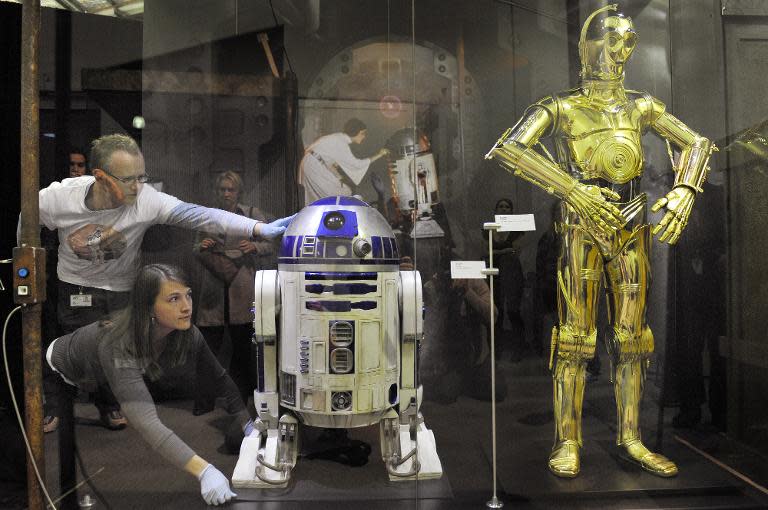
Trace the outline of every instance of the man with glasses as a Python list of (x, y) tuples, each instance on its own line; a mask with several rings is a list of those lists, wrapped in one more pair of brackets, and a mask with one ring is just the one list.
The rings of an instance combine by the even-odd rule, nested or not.
[[(188, 203), (144, 185), (149, 179), (140, 149), (131, 137), (120, 134), (101, 136), (92, 143), (91, 158), (92, 174), (53, 183), (39, 192), (40, 222), (49, 229), (58, 231), (59, 243), (57, 273), (59, 281), (57, 318), (64, 334), (87, 324), (104, 319), (110, 314), (127, 306), (140, 257), (140, 248), (145, 232), (154, 224), (165, 224), (222, 235), (237, 235), (249, 238), (273, 238), (281, 235), (292, 218), (287, 218), (265, 223), (217, 209), (212, 209)], [(107, 388), (95, 397), (103, 424), (113, 430), (124, 428), (127, 423), (119, 411), (119, 406)], [(57, 396), (46, 395), (46, 431), (56, 429)]]

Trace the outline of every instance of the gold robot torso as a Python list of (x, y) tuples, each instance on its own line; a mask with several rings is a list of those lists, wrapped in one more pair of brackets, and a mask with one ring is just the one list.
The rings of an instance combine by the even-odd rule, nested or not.
[(637, 93), (615, 94), (605, 98), (592, 98), (578, 88), (568, 95), (555, 97), (549, 105), (541, 104), (556, 111), (556, 122), (552, 135), (556, 145), (560, 161), (565, 163), (565, 170), (581, 181), (597, 179), (613, 185), (625, 184), (642, 175), (644, 164), (641, 137), (647, 126), (647, 115), (643, 107), (646, 102), (643, 95)]

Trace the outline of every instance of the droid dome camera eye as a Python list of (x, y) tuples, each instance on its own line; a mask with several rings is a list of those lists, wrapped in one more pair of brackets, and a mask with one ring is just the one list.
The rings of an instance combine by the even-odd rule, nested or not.
[(331, 230), (339, 230), (344, 226), (345, 222), (345, 218), (341, 213), (337, 212), (333, 212), (328, 214), (327, 214), (323, 221), (325, 227)]

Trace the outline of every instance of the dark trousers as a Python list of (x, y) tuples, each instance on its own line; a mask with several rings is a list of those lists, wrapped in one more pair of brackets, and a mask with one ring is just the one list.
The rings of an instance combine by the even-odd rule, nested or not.
[[(130, 292), (117, 292), (95, 288), (75, 285), (59, 280), (58, 287), (57, 316), (62, 335), (68, 334), (85, 325), (107, 318), (110, 314), (128, 306), (130, 299)], [(45, 414), (60, 416), (62, 408), (60, 385), (65, 384), (55, 372), (49, 371), (48, 375), (44, 374), (45, 404)], [(95, 404), (101, 413), (120, 409), (120, 405), (108, 386), (99, 386), (94, 395)], [(91, 295), (92, 307), (71, 307), (71, 296), (77, 294)], [(55, 339), (50, 338), (48, 344)], [(45, 359), (43, 364), (47, 366)]]

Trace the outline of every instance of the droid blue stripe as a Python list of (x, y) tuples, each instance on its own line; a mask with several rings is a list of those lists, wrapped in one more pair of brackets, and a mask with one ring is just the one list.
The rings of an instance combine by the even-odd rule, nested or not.
[(339, 259), (317, 258), (308, 257), (300, 258), (293, 258), (279, 257), (279, 264), (317, 264), (340, 265), (399, 265), (399, 259)]
[(346, 196), (329, 196), (327, 197), (321, 198), (309, 205), (313, 206), (336, 205), (347, 206), (358, 206), (369, 207), (371, 206), (367, 203), (354, 197)]
[(302, 250), (303, 236), (297, 236), (297, 238), (295, 252), (294, 256), (301, 256)]
[(377, 308), (377, 301), (359, 301), (355, 302), (345, 301), (318, 300), (316, 301), (305, 301), (305, 309), (316, 311), (339, 312), (349, 312), (354, 309), (361, 310), (372, 310)]
[(257, 376), (256, 386), (257, 391), (261, 392), (265, 392), (265, 378), (264, 355), (264, 345), (261, 341), (256, 344), (256, 354)]
[(391, 238), (382, 238), (382, 242), (384, 250), (384, 257), (387, 258), (392, 258), (393, 254), (392, 249)]
[(332, 205), (337, 205), (338, 200), (339, 196), (328, 196), (330, 197), (325, 197), (318, 200), (309, 205), (313, 206)]
[(344, 196), (339, 197), (338, 205), (347, 206), (356, 206), (371, 207), (367, 203), (354, 197)]
[(392, 238), (391, 238), (393, 254), (394, 259), (395, 258), (400, 258), (399, 251), (396, 239)]
[(377, 273), (373, 272), (363, 272), (357, 273), (351, 272), (347, 273), (335, 272), (305, 272), (305, 280), (317, 281), (318, 280), (377, 280)]
[(321, 294), (325, 292), (331, 292), (335, 295), (362, 295), (376, 292), (378, 289), (377, 285), (373, 285), (361, 283), (336, 283), (332, 285), (314, 284), (309, 284), (305, 285), (305, 292), (316, 294)]
[(382, 240), (381, 236), (372, 236), (372, 249), (374, 258), (379, 258), (383, 257)]
[(282, 240), (280, 254), (281, 257), (289, 257), (295, 255), (295, 246), (296, 236), (284, 236)]

